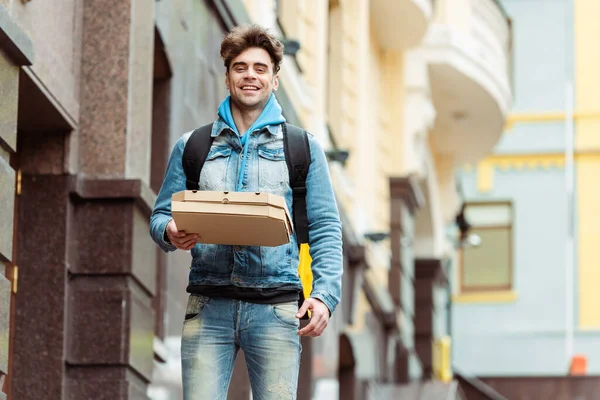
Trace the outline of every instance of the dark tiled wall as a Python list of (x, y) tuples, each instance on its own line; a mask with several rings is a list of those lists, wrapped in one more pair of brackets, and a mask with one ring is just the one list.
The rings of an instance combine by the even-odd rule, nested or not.
[(16, 301), (13, 374), (13, 396), (18, 399), (61, 398), (64, 367), (66, 334), (65, 330), (67, 282), (67, 220), (69, 212), (68, 196), (71, 179), (65, 175), (23, 175), (22, 184), (22, 194), (19, 199), (18, 232), (19, 291)]

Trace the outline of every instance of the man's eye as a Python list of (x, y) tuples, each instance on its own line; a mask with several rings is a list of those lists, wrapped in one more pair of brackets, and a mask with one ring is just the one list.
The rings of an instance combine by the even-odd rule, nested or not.
[(244, 70), (244, 68), (243, 67), (239, 67), (234, 70), (237, 72), (243, 72)]
[(262, 73), (264, 73), (266, 70), (263, 68), (259, 68), (258, 67), (257, 72)]

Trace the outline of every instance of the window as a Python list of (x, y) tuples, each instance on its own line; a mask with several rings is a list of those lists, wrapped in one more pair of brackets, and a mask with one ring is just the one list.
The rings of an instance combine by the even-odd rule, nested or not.
[(512, 203), (470, 203), (465, 206), (465, 217), (472, 227), (468, 234), (477, 234), (481, 240), (479, 245), (463, 248), (461, 254), (461, 292), (503, 291), (512, 290), (512, 256), (513, 252), (512, 229)]

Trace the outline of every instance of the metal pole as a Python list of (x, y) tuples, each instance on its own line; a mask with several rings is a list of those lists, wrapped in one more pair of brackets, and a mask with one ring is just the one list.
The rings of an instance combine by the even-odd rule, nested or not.
[(574, 317), (574, 306), (573, 302), (574, 292), (574, 206), (574, 140), (573, 117), (573, 85), (571, 81), (567, 81), (565, 87), (565, 101), (566, 105), (565, 120), (565, 175), (567, 218), (567, 230), (565, 260), (565, 325), (565, 353), (568, 369), (573, 353)]

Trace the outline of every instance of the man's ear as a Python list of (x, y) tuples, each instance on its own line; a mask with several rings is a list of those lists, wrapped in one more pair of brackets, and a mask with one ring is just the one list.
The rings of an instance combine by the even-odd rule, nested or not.
[(275, 75), (273, 79), (273, 90), (276, 91), (277, 91), (279, 85), (278, 76), (279, 75)]
[(230, 85), (229, 80), (228, 70), (225, 75), (225, 82), (226, 88), (229, 92), (230, 89)]

